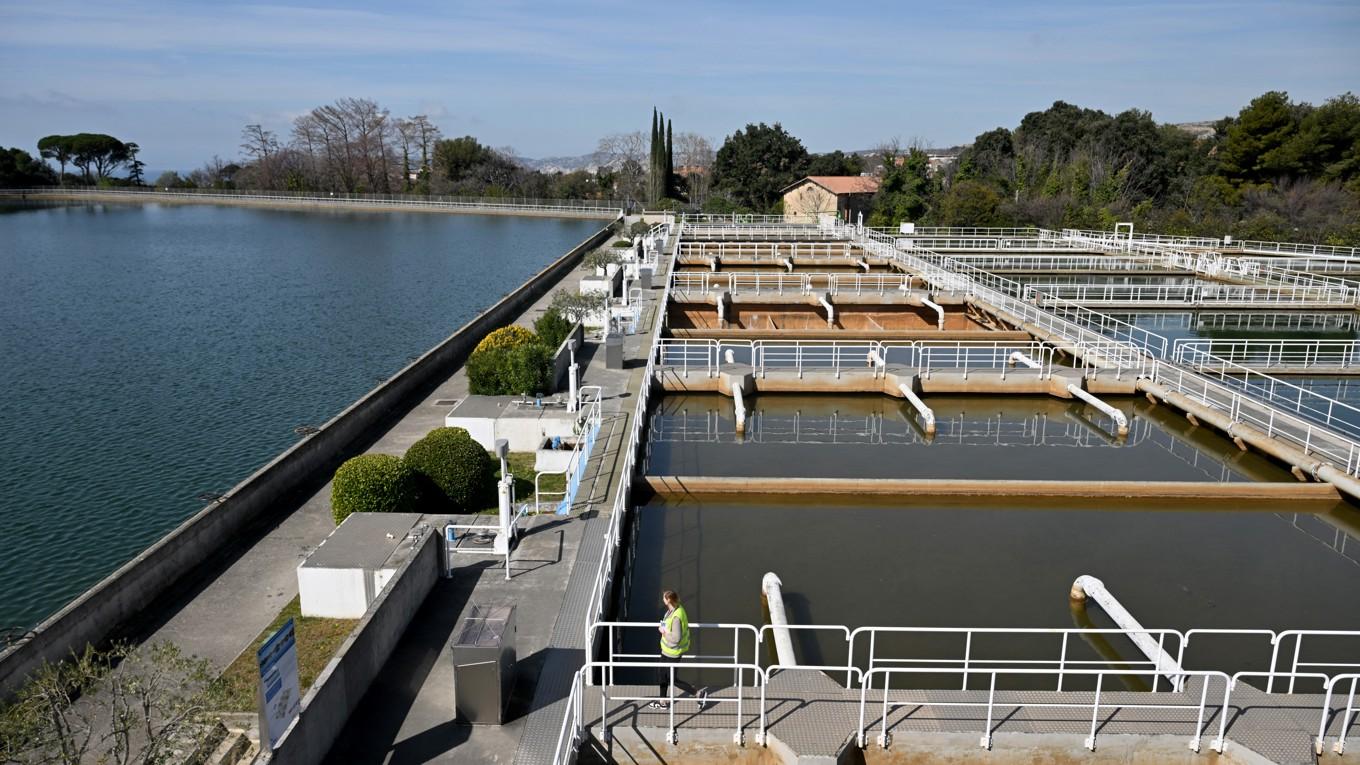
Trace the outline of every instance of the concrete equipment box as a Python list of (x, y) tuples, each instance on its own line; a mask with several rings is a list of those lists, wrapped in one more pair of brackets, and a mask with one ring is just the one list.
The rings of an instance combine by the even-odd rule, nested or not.
[(422, 516), (415, 513), (372, 513), (362, 512), (349, 515), (297, 569), (297, 574), (302, 616), (360, 619), (396, 571), (413, 553), (418, 537), (412, 534)]
[(466, 429), (471, 437), (489, 451), (494, 450), (495, 440), (506, 439), (512, 452), (535, 452), (545, 438), (573, 436), (579, 414), (567, 411), (565, 396), (548, 397), (538, 400), (513, 396), (493, 396), (469, 395), (457, 403), (445, 417), (445, 426)]
[(456, 626), (450, 646), (454, 668), (454, 690), (457, 721), (475, 724), (501, 724), (513, 688), (516, 659), (516, 623), (514, 606), (484, 606), (472, 605)]

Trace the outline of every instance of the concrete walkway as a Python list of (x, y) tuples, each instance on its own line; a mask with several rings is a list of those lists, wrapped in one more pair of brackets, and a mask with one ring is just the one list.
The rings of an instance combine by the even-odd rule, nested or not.
[[(262, 529), (237, 548), (229, 551), (220, 573), (181, 594), (157, 615), (148, 615), (153, 621), (139, 637), (145, 641), (172, 641), (184, 651), (206, 659), (214, 669), (223, 670), (273, 621), (282, 607), (297, 596), (296, 568), (335, 528), (330, 506), (330, 482), (323, 484), (290, 508), (278, 508), (276, 525)], [(440, 427), (452, 401), (467, 395), (467, 379), (460, 368), (367, 448), (368, 452), (402, 454), (410, 445), (435, 427)], [(522, 314), (516, 323), (529, 327), (551, 301), (551, 292)], [(574, 270), (556, 289), (576, 290), (585, 270)]]
[[(474, 763), (519, 761), (528, 751), (531, 762), (552, 754), (561, 720), (557, 701), (565, 696), (573, 673), (580, 665), (585, 599), (597, 568), (633, 411), (639, 390), (661, 288), (659, 284), (647, 294), (639, 333), (625, 338), (625, 370), (605, 369), (603, 347), (589, 337), (578, 359), (584, 361), (582, 384), (602, 386), (603, 426), (571, 515), (535, 517), (512, 558), (510, 578), (507, 582), (501, 558), (470, 556), (455, 557), (458, 572), (435, 586), (373, 686), (353, 714), (346, 732), (333, 748), (327, 761), (335, 763)], [(476, 726), (456, 721), (450, 641), (460, 616), (472, 605), (516, 605), (518, 666), (505, 724)], [(433, 402), (462, 396), (461, 375), (456, 375), (372, 448), (398, 454), (431, 428), (441, 425), (447, 406)], [(430, 516), (431, 524), (442, 525), (446, 517)], [(546, 306), (546, 300), (531, 310), (524, 320)]]

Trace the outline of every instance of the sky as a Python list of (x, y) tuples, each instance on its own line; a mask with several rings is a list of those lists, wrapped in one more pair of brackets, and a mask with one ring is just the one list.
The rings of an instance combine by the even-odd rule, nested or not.
[(679, 132), (696, 131), (716, 142), (750, 122), (780, 122), (812, 151), (866, 149), (893, 137), (940, 147), (960, 144), (995, 126), (1015, 127), (1025, 114), (1060, 100), (1113, 113), (1130, 108), (1148, 109), (1159, 122), (1210, 120), (1235, 113), (1253, 97), (1273, 89), (1313, 103), (1360, 87), (1360, 0), (1062, 2), (1055, 0), (953, 0), (949, 2), (709, 2), (565, 1), (230, 2), (226, 0), (0, 0), (0, 145), (33, 149), (38, 137), (52, 133), (103, 132), (140, 144), (148, 170), (193, 169), (212, 156), (238, 157), (241, 127), (258, 122), (286, 137), (295, 116), (341, 97), (372, 97), (398, 117), (425, 113), (449, 136), (465, 134), (533, 158), (591, 153), (604, 134), (649, 129), (652, 106), (661, 107)]

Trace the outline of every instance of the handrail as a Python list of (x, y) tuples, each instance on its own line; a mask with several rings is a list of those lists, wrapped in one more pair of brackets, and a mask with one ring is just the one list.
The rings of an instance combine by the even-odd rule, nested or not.
[(1220, 338), (1202, 339), (1198, 338), (1184, 338), (1173, 341), (1172, 359), (1177, 363), (1194, 366), (1219, 360), (1243, 365), (1262, 372), (1274, 367), (1282, 367), (1294, 370), (1304, 370), (1322, 367), (1331, 369), (1355, 366), (1360, 368), (1360, 341), (1351, 340), (1296, 339)]
[(1329, 679), (1326, 684), (1326, 695), (1324, 700), (1318, 738), (1315, 743), (1315, 752), (1321, 755), (1323, 746), (1328, 715), (1330, 710), (1331, 698), (1338, 684), (1345, 681), (1350, 680), (1350, 689), (1345, 706), (1342, 711), (1342, 721), (1332, 750), (1339, 755), (1344, 754), (1345, 747), (1354, 713), (1360, 712), (1360, 707), (1356, 706), (1357, 687), (1360, 683), (1360, 673), (1334, 676)]
[(1226, 716), (1226, 693), (1232, 679), (1225, 673), (1217, 671), (1186, 671), (1186, 678), (1203, 678), (1198, 704), (1140, 703), (1101, 701), (1103, 678), (1128, 674), (1128, 670), (1068, 669), (1069, 674), (1096, 677), (1094, 695), (1090, 702), (1028, 701), (996, 702), (996, 684), (999, 676), (1038, 675), (1051, 674), (1051, 670), (1022, 668), (952, 669), (946, 672), (989, 677), (987, 701), (931, 701), (915, 698), (908, 701), (890, 701), (891, 676), (901, 674), (938, 674), (946, 671), (933, 667), (881, 667), (865, 672), (861, 689), (858, 740), (861, 747), (865, 746), (867, 729), (865, 715), (873, 675), (878, 674), (885, 676), (880, 719), (880, 734), (876, 741), (883, 749), (891, 745), (887, 722), (890, 708), (908, 705), (916, 707), (987, 707), (987, 716), (980, 743), (983, 748), (990, 749), (995, 707), (1014, 708), (1026, 707), (1047, 708), (1091, 709), (1091, 724), (1084, 746), (1094, 751), (1100, 710), (1126, 708), (1195, 710), (1198, 714), (1189, 747), (1198, 753), (1208, 704), (1208, 692), (1211, 679), (1223, 680), (1225, 702), (1220, 711), (1220, 726)]

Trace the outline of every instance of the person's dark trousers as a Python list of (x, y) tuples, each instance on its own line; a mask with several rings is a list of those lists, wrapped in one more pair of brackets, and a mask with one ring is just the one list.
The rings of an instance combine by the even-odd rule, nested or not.
[[(663, 699), (667, 698), (669, 694), (671, 667), (660, 667), (658, 671), (659, 695)], [(692, 695), (698, 694), (695, 686), (681, 679), (677, 676), (675, 680), (675, 685), (676, 689), (685, 691)], [(669, 657), (663, 653), (659, 655), (663, 662), (676, 662), (680, 659)], [(680, 670), (676, 669), (677, 675)]]

